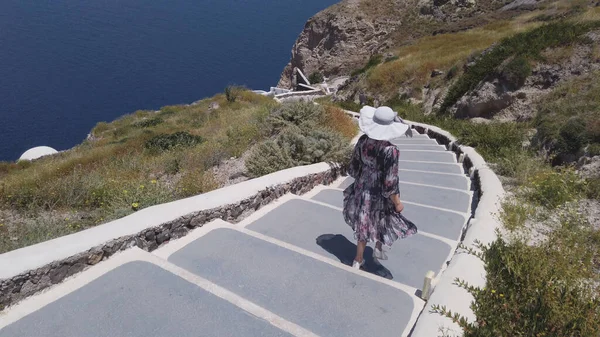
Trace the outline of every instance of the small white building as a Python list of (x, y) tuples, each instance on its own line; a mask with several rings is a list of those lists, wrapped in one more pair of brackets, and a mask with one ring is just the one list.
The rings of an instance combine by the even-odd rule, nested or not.
[(58, 153), (58, 151), (50, 147), (46, 146), (38, 146), (40, 147), (35, 147), (30, 149), (23, 153), (19, 159), (20, 160), (27, 160), (29, 161), (37, 159), (41, 157)]

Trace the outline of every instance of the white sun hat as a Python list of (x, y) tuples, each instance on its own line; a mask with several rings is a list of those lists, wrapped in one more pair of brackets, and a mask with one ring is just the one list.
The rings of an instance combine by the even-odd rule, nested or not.
[(388, 141), (405, 135), (410, 130), (410, 126), (404, 123), (390, 107), (383, 106), (376, 109), (370, 106), (364, 106), (360, 111), (359, 124), (360, 130), (367, 135), (371, 139)]

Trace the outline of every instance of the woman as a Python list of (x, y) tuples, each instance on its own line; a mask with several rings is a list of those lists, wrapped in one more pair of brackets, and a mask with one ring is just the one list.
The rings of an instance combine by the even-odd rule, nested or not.
[(365, 105), (360, 113), (359, 124), (361, 131), (365, 134), (359, 140), (355, 147), (348, 171), (356, 181), (344, 191), (344, 219), (354, 230), (357, 242), (357, 251), (353, 267), (359, 269), (364, 263), (363, 255), (367, 242), (376, 242), (374, 255), (377, 259), (384, 260), (388, 258), (382, 249), (383, 243), (390, 247), (399, 238), (405, 238), (418, 232), (416, 226), (401, 214), (404, 208), (399, 195), (398, 169), (399, 149), (389, 141), (410, 133), (410, 128), (399, 119), (394, 111), (388, 107), (380, 107), (376, 109)]

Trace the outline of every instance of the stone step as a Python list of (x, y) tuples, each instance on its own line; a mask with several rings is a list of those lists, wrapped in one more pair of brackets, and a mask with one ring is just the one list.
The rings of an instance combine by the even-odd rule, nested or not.
[(391, 141), (391, 143), (398, 146), (399, 145), (439, 145), (437, 141), (433, 139), (421, 138), (402, 138), (398, 139), (395, 139)]
[[(338, 260), (344, 264), (351, 265), (356, 253), (356, 242), (354, 238), (353, 231), (345, 222), (340, 211), (332, 208), (301, 199), (291, 199), (250, 224), (245, 228), (288, 243), (321, 255), (325, 257)], [(379, 262), (373, 258), (372, 249), (368, 247), (365, 253), (365, 271), (416, 288), (421, 288), (425, 273), (430, 270), (439, 271), (452, 249), (447, 243), (421, 235), (417, 235), (397, 241), (388, 253), (389, 260)]]
[(465, 176), (467, 175), (458, 175), (417, 171), (400, 169), (399, 174), (400, 180), (407, 182), (417, 183), (437, 186), (442, 187), (459, 189), (467, 191), (470, 190), (470, 179)]
[(86, 337), (119, 336), (141, 337), (154, 336), (195, 336), (202, 335), (235, 337), (240, 336), (292, 336), (267, 322), (252, 315), (232, 304), (175, 275), (156, 265), (145, 261), (134, 261), (122, 265), (106, 273), (84, 286), (54, 301), (0, 330), (0, 337)]
[[(343, 337), (376, 335), (381, 336), (397, 336), (403, 333), (411, 320), (421, 308), (415, 308), (414, 297), (394, 287), (333, 266), (327, 263), (232, 229), (221, 228), (213, 230), (185, 246), (170, 256), (168, 261), (208, 280), (320, 336), (338, 336)], [(251, 333), (244, 333), (239, 336), (256, 336)]]
[(400, 194), (401, 200), (405, 200), (423, 205), (436, 207), (453, 211), (468, 213), (470, 209), (471, 199), (472, 193), (465, 191), (447, 189), (436, 187), (420, 185), (416, 185), (411, 183), (400, 182)]
[[(468, 219), (468, 215), (464, 213), (448, 211), (414, 204), (407, 202), (404, 203), (405, 208), (403, 212), (405, 216), (416, 224), (420, 231), (422, 231), (440, 236), (452, 240), (459, 238), (461, 231)], [(324, 189), (310, 199), (340, 208), (343, 208), (343, 197), (341, 191), (332, 189)]]
[(410, 161), (406, 161), (401, 159), (399, 162), (399, 168), (404, 169), (435, 172), (444, 173), (465, 174), (462, 166), (456, 163), (440, 163), (426, 162)]
[(413, 131), (413, 133), (412, 137), (404, 136), (394, 139), (395, 140), (412, 139), (431, 139), (428, 135), (424, 134), (421, 134)]
[(443, 152), (435, 151), (429, 151), (401, 150), (400, 155), (400, 160), (420, 161), (427, 162), (450, 163), (457, 163), (456, 159), (456, 155), (452, 152), (447, 151)]
[(436, 144), (410, 144), (404, 143), (402, 144), (396, 144), (396, 147), (400, 150), (401, 154), (403, 150), (415, 150), (434, 151), (438, 151), (443, 152), (447, 151), (446, 147), (442, 145)]
[[(464, 175), (419, 171), (400, 169), (399, 174), (400, 180), (405, 182), (432, 185), (442, 187), (459, 189), (469, 191), (470, 189), (470, 180)], [(353, 183), (354, 179), (349, 177), (338, 186), (343, 189)]]

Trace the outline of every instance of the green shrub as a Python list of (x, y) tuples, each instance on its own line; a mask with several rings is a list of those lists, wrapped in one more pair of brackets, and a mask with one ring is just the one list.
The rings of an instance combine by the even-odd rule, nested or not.
[(549, 94), (541, 98), (537, 107), (537, 113), (534, 121), (537, 131), (534, 144), (547, 151), (551, 156), (555, 156), (555, 163), (570, 162), (575, 160), (583, 153), (583, 149), (587, 147), (587, 151), (594, 148), (593, 144), (600, 143), (600, 86), (599, 73), (592, 73), (569, 81), (557, 87)]
[(286, 103), (274, 108), (267, 120), (267, 121), (271, 127), (273, 133), (277, 133), (287, 127), (292, 126), (303, 128), (309, 128), (316, 127), (318, 122), (322, 119), (324, 111), (322, 106), (316, 105), (311, 102), (296, 102), (294, 103)]
[(566, 203), (574, 200), (581, 196), (582, 191), (584, 191), (585, 184), (574, 171), (570, 169), (566, 169), (559, 171), (551, 169), (542, 170), (530, 178), (524, 195), (526, 200), (549, 209), (553, 209)]
[(134, 124), (135, 127), (144, 128), (153, 127), (163, 123), (164, 121), (162, 118), (156, 117), (155, 118), (145, 119)]
[(444, 307), (434, 306), (433, 311), (451, 318), (463, 328), (465, 337), (561, 336), (600, 336), (600, 297), (596, 296), (600, 291), (599, 283), (600, 279), (593, 264), (600, 258), (600, 231), (594, 230), (580, 218), (568, 214), (561, 220), (561, 227), (550, 233), (548, 239), (536, 246), (528, 245), (523, 239), (513, 239), (508, 243), (502, 237), (488, 246), (481, 246), (483, 254), (478, 254), (484, 261), (487, 274), (486, 286), (482, 288), (472, 286), (458, 279), (454, 283), (470, 292), (475, 297), (471, 306), (477, 318), (475, 322), (469, 322), (465, 318), (451, 312)]
[(473, 89), (483, 80), (488, 76), (495, 73), (500, 65), (506, 60), (511, 57), (521, 57), (526, 60), (541, 58), (540, 53), (547, 48), (571, 44), (578, 41), (583, 34), (599, 26), (600, 22), (573, 23), (569, 22), (558, 22), (544, 25), (527, 32), (517, 34), (509, 38), (503, 40), (488, 53), (479, 58), (473, 66), (469, 68), (465, 74), (450, 88), (440, 108), (440, 112), (444, 113), (461, 98), (464, 94)]
[(224, 91), (226, 98), (227, 101), (231, 103), (236, 102), (236, 100), (240, 97), (241, 93), (246, 90), (242, 87), (238, 86), (227, 86)]
[(459, 68), (457, 65), (453, 65), (448, 71), (445, 78), (447, 79), (445, 80), (450, 80), (457, 76), (459, 72)]
[(397, 55), (393, 55), (395, 56), (386, 57), (384, 61), (384, 63), (392, 62), (399, 59), (399, 56)]
[(532, 71), (531, 66), (526, 58), (522, 56), (517, 56), (509, 61), (504, 67), (501, 72), (500, 75), (508, 86), (509, 90), (516, 90), (520, 88), (525, 84), (525, 80), (530, 76)]
[(209, 171), (203, 171), (200, 169), (192, 169), (194, 170), (189, 170), (184, 173), (179, 181), (176, 189), (177, 193), (181, 197), (187, 197), (208, 192), (213, 190), (219, 187), (218, 183), (215, 179), (213, 174)]
[(321, 83), (324, 81), (324, 77), (322, 73), (318, 72), (315, 72), (311, 74), (308, 79), (311, 84), (316, 84)]
[(586, 154), (591, 157), (596, 156), (600, 156), (600, 143), (592, 143), (594, 144), (590, 144), (586, 149)]
[(297, 127), (290, 127), (277, 136), (275, 140), (268, 140), (261, 143), (256, 146), (251, 153), (246, 163), (248, 170), (252, 176), (259, 176), (267, 174), (291, 167), (323, 162), (330, 162), (343, 163), (347, 161), (351, 150), (346, 139), (338, 133), (329, 130), (315, 129), (301, 129)]
[(295, 164), (288, 151), (288, 149), (281, 147), (275, 139), (270, 139), (260, 143), (255, 147), (254, 147), (245, 163), (249, 173), (255, 177), (261, 176), (295, 166)]
[(165, 151), (178, 147), (189, 147), (197, 145), (203, 142), (204, 140), (202, 137), (193, 135), (187, 132), (181, 131), (171, 134), (164, 134), (158, 135), (152, 138), (145, 143), (145, 147), (149, 150), (154, 152), (158, 152)]
[(588, 178), (585, 182), (585, 196), (590, 199), (600, 200), (600, 177), (596, 177), (594, 178)]
[(578, 117), (574, 117), (569, 119), (568, 119), (566, 123), (560, 128), (559, 133), (558, 145), (557, 146), (559, 154), (577, 154), (581, 149), (586, 142), (586, 137), (585, 132), (586, 126), (585, 122), (582, 118)]

